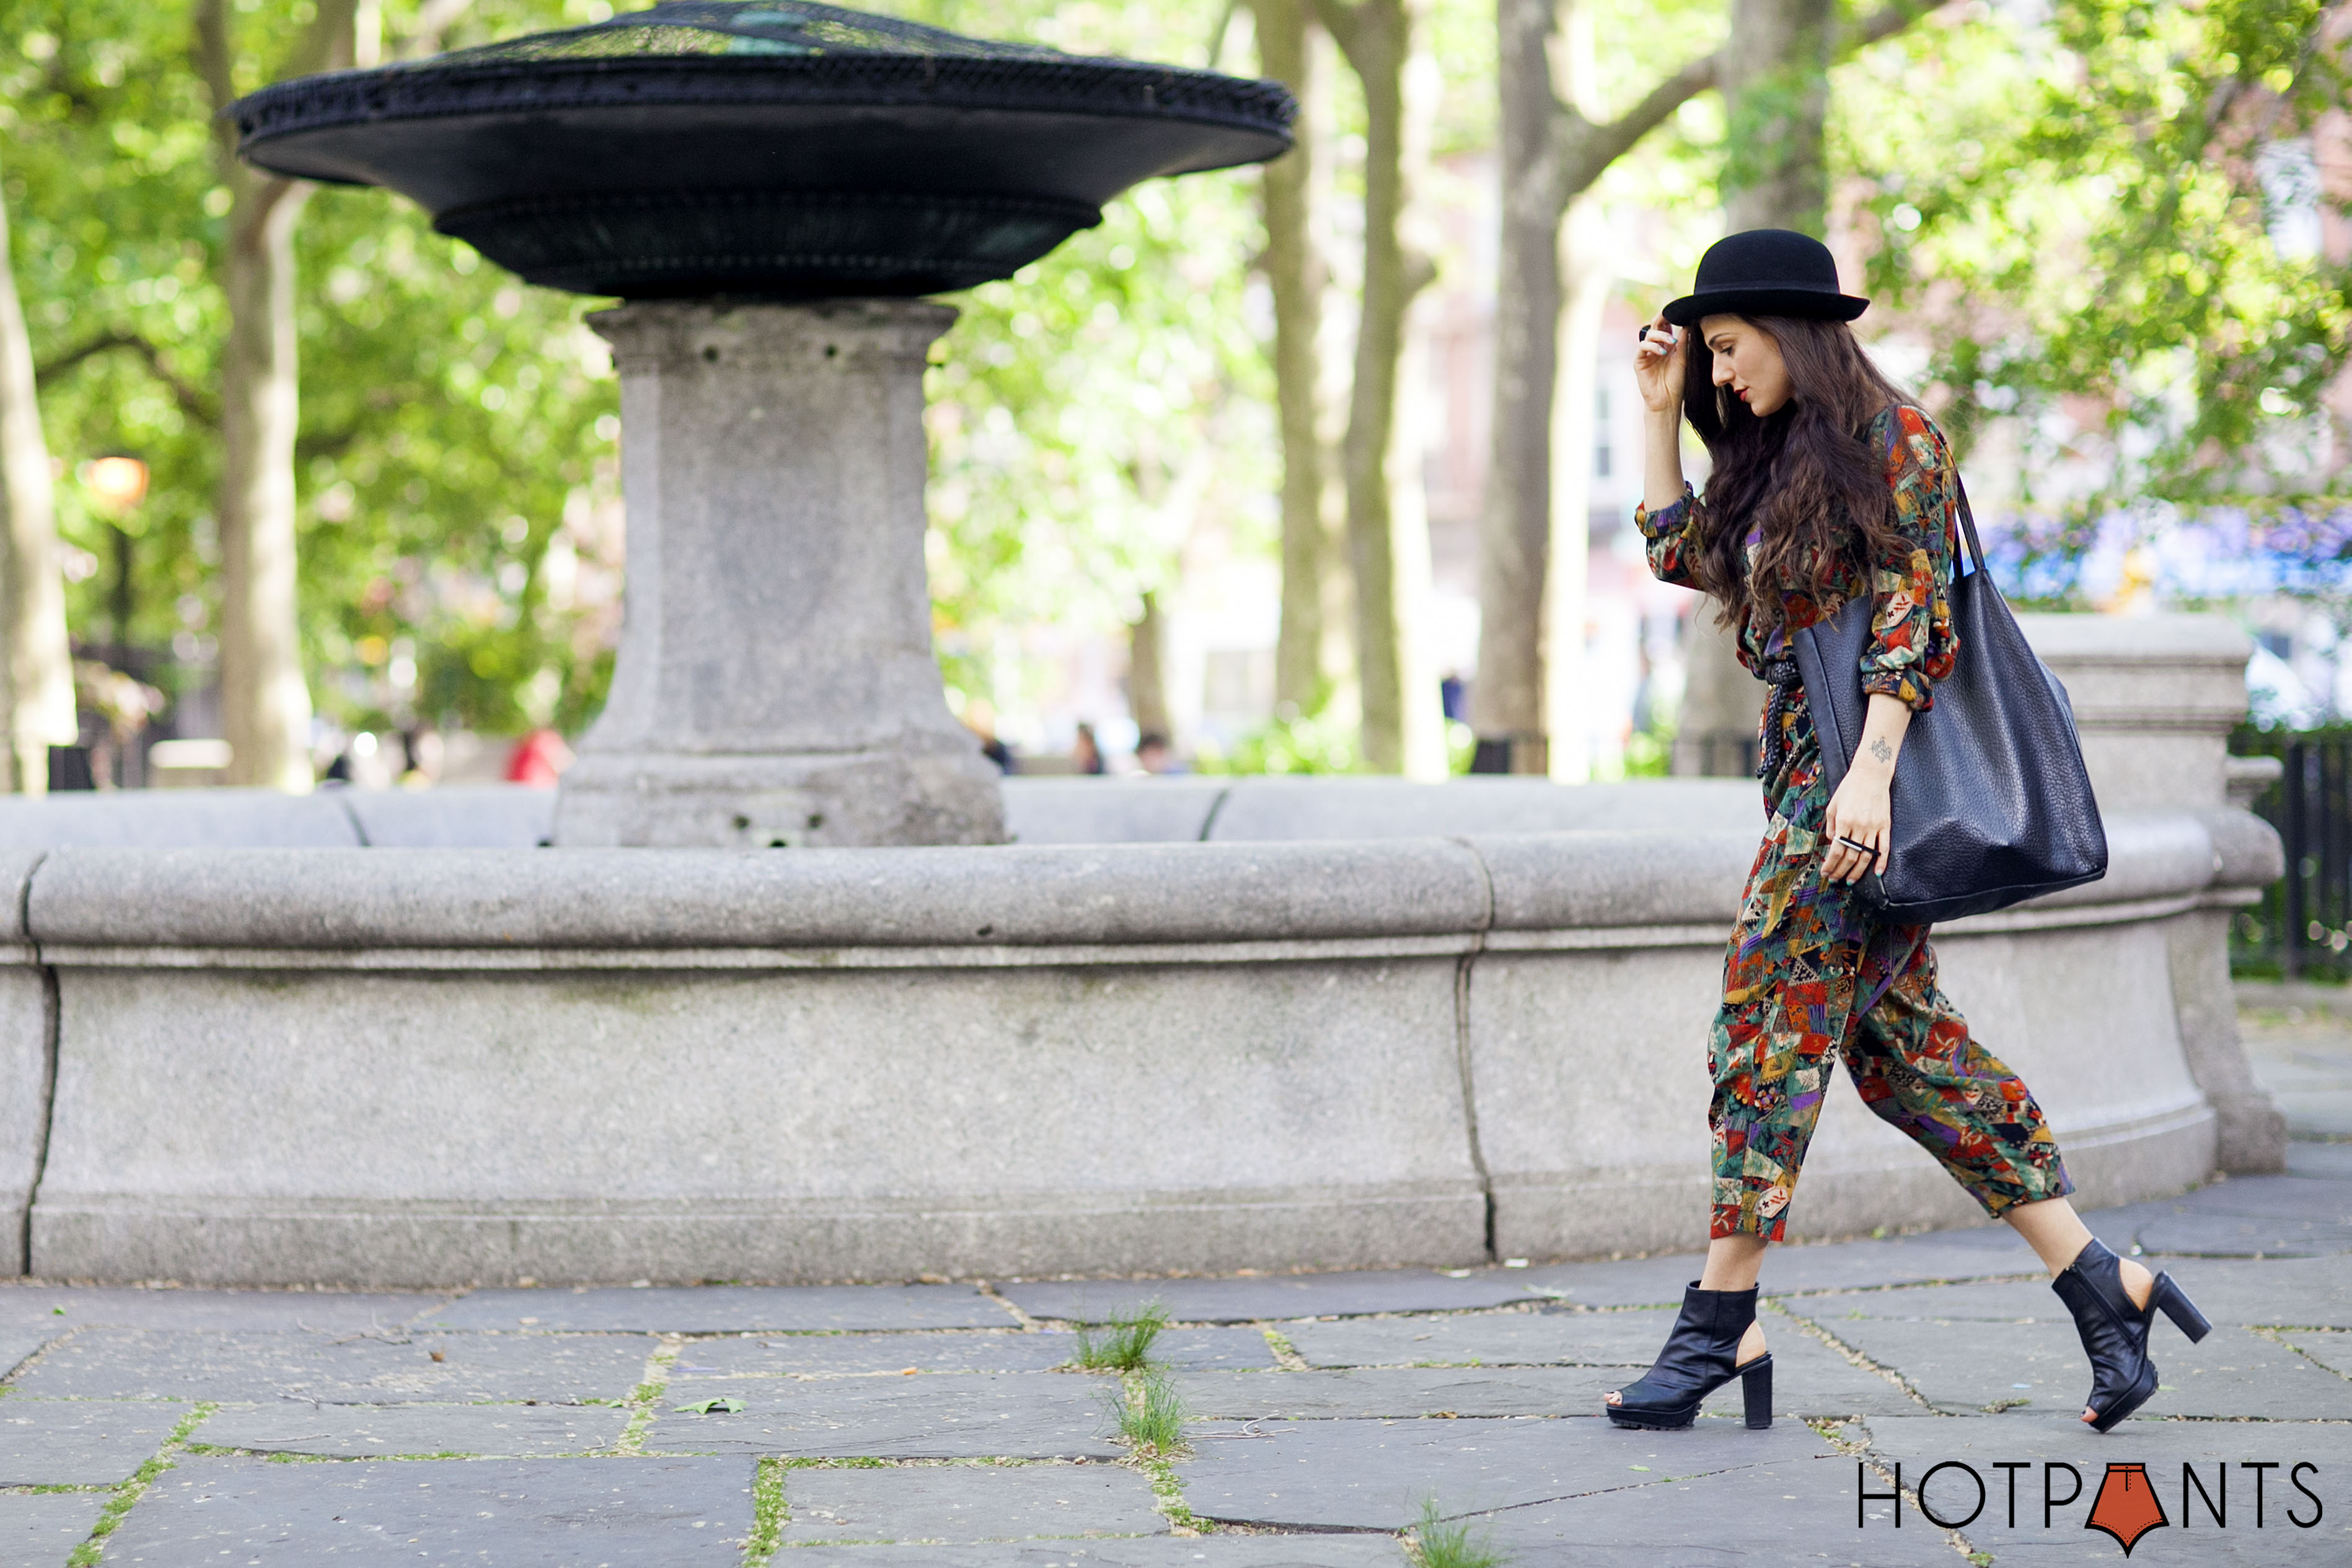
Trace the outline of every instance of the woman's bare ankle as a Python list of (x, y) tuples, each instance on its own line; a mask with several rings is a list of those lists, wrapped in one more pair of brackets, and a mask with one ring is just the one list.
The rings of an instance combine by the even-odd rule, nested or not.
[(2147, 1306), (2152, 1291), (2154, 1276), (2146, 1267), (2128, 1258), (2118, 1258), (2120, 1280), (2134, 1307), (2144, 1310)]
[(1764, 1354), (1767, 1347), (1760, 1321), (1752, 1321), (1744, 1333), (1737, 1353), (1735, 1364), (1744, 1366)]

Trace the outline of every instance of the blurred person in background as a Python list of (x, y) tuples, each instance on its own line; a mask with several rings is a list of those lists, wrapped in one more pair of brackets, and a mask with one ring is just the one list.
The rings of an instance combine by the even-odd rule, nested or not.
[(1154, 775), (1180, 775), (1189, 772), (1188, 768), (1175, 753), (1167, 736), (1155, 732), (1146, 732), (1139, 738), (1135, 753), (1136, 762), (1145, 773)]
[(544, 788), (555, 788), (562, 773), (573, 759), (573, 752), (558, 731), (544, 728), (530, 732), (519, 742), (510, 754), (504, 776), (509, 783)]
[(1072, 760), (1075, 773), (1088, 775), (1101, 775), (1108, 772), (1106, 762), (1092, 724), (1081, 721), (1076, 727)]

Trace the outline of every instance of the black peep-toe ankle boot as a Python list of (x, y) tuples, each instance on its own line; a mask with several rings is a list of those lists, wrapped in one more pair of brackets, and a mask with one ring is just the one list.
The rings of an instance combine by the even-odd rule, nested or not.
[(2210, 1332), (2210, 1323), (2167, 1272), (2156, 1274), (2147, 1307), (2135, 1307), (2120, 1279), (2120, 1258), (2095, 1238), (2053, 1282), (2053, 1288), (2071, 1311), (2094, 1372), (2094, 1385), (2086, 1405), (2095, 1412), (2094, 1429), (2105, 1434), (2140, 1407), (2158, 1388), (2158, 1374), (2147, 1352), (2155, 1314), (2161, 1310), (2193, 1343)]
[(1621, 1404), (1603, 1406), (1612, 1422), (1622, 1426), (1654, 1429), (1680, 1429), (1693, 1425), (1704, 1399), (1737, 1376), (1742, 1379), (1747, 1427), (1764, 1429), (1771, 1426), (1771, 1357), (1769, 1352), (1743, 1366), (1737, 1363), (1739, 1343), (1755, 1319), (1759, 1290), (1704, 1291), (1695, 1280), (1686, 1289), (1683, 1308), (1661, 1355), (1649, 1372), (1620, 1391)]

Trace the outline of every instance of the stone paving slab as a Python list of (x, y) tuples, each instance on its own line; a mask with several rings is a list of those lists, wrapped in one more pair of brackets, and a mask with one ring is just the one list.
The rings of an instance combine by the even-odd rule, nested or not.
[(413, 1294), (59, 1287), (0, 1283), (0, 1329), (50, 1332), (85, 1326), (245, 1331), (268, 1331), (339, 1334), (392, 1331), (404, 1321), (449, 1299), (447, 1293)]
[(362, 1340), (336, 1345), (323, 1357), (333, 1368), (333, 1378), (307, 1391), (322, 1399), (360, 1403), (441, 1403), (535, 1400), (541, 1404), (625, 1400), (643, 1378), (649, 1360), (662, 1342), (649, 1335), (415, 1334), (408, 1342)]
[(2190, 1212), (2262, 1216), (2352, 1225), (2352, 1194), (2341, 1182), (2307, 1178), (2289, 1173), (2221, 1178), (2174, 1201), (2180, 1207)]
[(1012, 1327), (1013, 1315), (971, 1286), (908, 1285), (898, 1286), (748, 1287), (735, 1286), (632, 1289), (501, 1289), (473, 1291), (445, 1307), (418, 1315), (419, 1327), (464, 1330), (518, 1330), (707, 1334), (770, 1331), (877, 1331)]
[(189, 1440), (201, 1445), (260, 1452), (365, 1458), (401, 1456), (466, 1456), (525, 1458), (610, 1449), (628, 1425), (629, 1412), (610, 1407), (504, 1405), (321, 1405), (315, 1409), (306, 1403), (282, 1403), (274, 1406), (225, 1406), (199, 1426)]
[(1670, 1311), (1637, 1310), (1608, 1312), (1492, 1312), (1465, 1315), (1374, 1318), (1286, 1324), (1280, 1331), (1306, 1361), (1318, 1367), (1406, 1366), (1419, 1364), (1539, 1366), (1563, 1364), (1646, 1367), (1652, 1363), (1675, 1318)]
[(2287, 1152), (2287, 1170), (2292, 1174), (2341, 1182), (2352, 1180), (2352, 1126), (2347, 1126), (2338, 1142), (2326, 1142), (2301, 1141), (2289, 1142)]
[[(1974, 1548), (1991, 1552), (1997, 1563), (2121, 1563), (2125, 1555), (2109, 1537), (2084, 1528), (2109, 1463), (2141, 1463), (2170, 1522), (2136, 1545), (2134, 1561), (2172, 1563), (2317, 1565), (2352, 1561), (2352, 1468), (2343, 1464), (2345, 1427), (2295, 1423), (2132, 1420), (2104, 1437), (2057, 1413), (2021, 1410), (1962, 1421), (1930, 1416), (1873, 1419), (1863, 1429), (1874, 1458), (1885, 1467), (1900, 1462), (1906, 1487), (1914, 1487), (1930, 1466), (1950, 1459), (1972, 1464), (1986, 1481), (1987, 1508), (1961, 1531)], [(2208, 1491), (2219, 1497), (2218, 1464), (2228, 1464), (2227, 1526), (2219, 1530), (2192, 1493), (2191, 1522), (2183, 1525), (2182, 1464), (2194, 1463)], [(1930, 1482), (1928, 1500), (1947, 1519), (1963, 1518), (1976, 1502), (1975, 1484), (1955, 1470)], [(2315, 1510), (2288, 1482), (2289, 1467), (2304, 1460), (2319, 1467), (2301, 1477), (2325, 1505), (2315, 1529), (2299, 1530), (2286, 1521), (2288, 1508), (2309, 1520)], [(2245, 1461), (2278, 1463), (2263, 1475), (2263, 1529), (2252, 1528), (2255, 1472), (2242, 1468)], [(2044, 1472), (2043, 1465), (2072, 1465), (2083, 1480), (2081, 1495), (2066, 1502), (2073, 1483), (2064, 1471)], [(2042, 1489), (2046, 1474), (2054, 1508), (2044, 1529)], [(2008, 1476), (2017, 1477), (2014, 1526), (2008, 1507)], [(1997, 1462), (2028, 1463), (2030, 1469), (2006, 1473), (1990, 1468)], [(1874, 1523), (1867, 1533), (1873, 1544), (1894, 1539)], [(1921, 1522), (1906, 1499), (1905, 1533)]]
[(1459, 1277), (1435, 1270), (1408, 1268), (1206, 1279), (1047, 1281), (1000, 1285), (997, 1292), (1035, 1319), (1097, 1322), (1157, 1300), (1175, 1321), (1189, 1322), (1244, 1322), (1328, 1316), (1471, 1310), (1544, 1298), (1547, 1293), (1537, 1288), (1539, 1269), (1483, 1269)]
[(1801, 1423), (1781, 1420), (1767, 1431), (1750, 1431), (1737, 1423), (1706, 1419), (1681, 1433), (1617, 1429), (1601, 1417), (1485, 1421), (1330, 1421), (1263, 1426), (1266, 1437), (1219, 1438), (1211, 1426), (1194, 1434), (1195, 1457), (1178, 1465), (1189, 1508), (1202, 1518), (1297, 1529), (1400, 1529), (1418, 1518), (1423, 1500), (1433, 1497), (1447, 1513), (1475, 1512), (1832, 1453), (1824, 1439)]
[(85, 1540), (112, 1495), (106, 1492), (75, 1492), (71, 1493), (0, 1493), (0, 1568), (59, 1568)]
[(1773, 1463), (1599, 1493), (1487, 1515), (1475, 1522), (1491, 1544), (1517, 1563), (1553, 1568), (1707, 1568), (1722, 1563), (1818, 1564), (1856, 1568), (1965, 1568), (1942, 1532), (1918, 1528), (1911, 1518), (1899, 1534), (1890, 1527), (1867, 1534), (1856, 1529), (1858, 1489), (1884, 1490), (1879, 1483), (1858, 1489), (1854, 1465), (1832, 1458)]
[(268, 1403), (289, 1394), (332, 1403), (462, 1403), (530, 1399), (548, 1404), (626, 1399), (660, 1342), (649, 1336), (468, 1334), (335, 1340), (296, 1333), (227, 1333), (145, 1330), (93, 1329), (79, 1331), (13, 1381), (27, 1395), (58, 1398), (146, 1399), (151, 1398)]
[(2280, 1337), (2306, 1356), (2343, 1376), (2352, 1380), (2352, 1334), (2344, 1331), (2294, 1331), (2281, 1333)]
[(43, 1348), (53, 1336), (33, 1331), (0, 1330), (0, 1378), (5, 1378)]
[(2185, 1257), (2241, 1258), (2320, 1257), (2352, 1252), (2352, 1225), (2216, 1214), (2187, 1214), (2153, 1219), (2140, 1225), (2134, 1233), (2137, 1243), (2148, 1254)]
[(42, 1402), (12, 1396), (0, 1400), (0, 1487), (68, 1485), (110, 1485), (127, 1479), (161, 1447), (190, 1406), (159, 1402)]
[(791, 1517), (780, 1534), (783, 1543), (913, 1542), (969, 1543), (1052, 1537), (1158, 1535), (1170, 1529), (1147, 1478), (1136, 1470), (1112, 1466), (1049, 1464), (1026, 1466), (926, 1466), (863, 1469), (802, 1468), (788, 1472), (784, 1498)]
[(1195, 1538), (1162, 1537), (1070, 1542), (924, 1547), (890, 1546), (802, 1547), (776, 1556), (772, 1568), (1412, 1568), (1397, 1540), (1386, 1534), (1326, 1534), (1278, 1535), (1216, 1534)]
[[(1897, 1238), (1773, 1247), (1767, 1262), (1761, 1285), (1767, 1296), (2042, 1272), (2042, 1267), (2029, 1247), (2005, 1226), (1989, 1226)], [(1679, 1307), (1685, 1288), (1698, 1277), (1704, 1256), (1695, 1253), (1614, 1262), (1554, 1265), (1528, 1270), (1530, 1285), (1574, 1307), (1604, 1310), (1645, 1306)]]
[(1280, 1364), (1264, 1333), (1255, 1328), (1215, 1328), (1208, 1329), (1172, 1329), (1159, 1334), (1150, 1350), (1150, 1359), (1177, 1369), (1271, 1369)]
[[(1651, 1364), (1670, 1331), (1675, 1314), (1661, 1309), (1612, 1312), (1488, 1313), (1450, 1318), (1397, 1318), (1290, 1325), (1284, 1331), (1296, 1349), (1318, 1366), (1399, 1364), (1410, 1361), (1495, 1366), (1567, 1363), (1599, 1368), (1591, 1378), (1562, 1386), (1591, 1387), (1592, 1398), (1556, 1413), (1592, 1414), (1594, 1402)], [(1775, 1358), (1776, 1395), (1780, 1411), (1805, 1415), (1905, 1414), (1922, 1408), (1895, 1384), (1851, 1362), (1790, 1325), (1776, 1325), (1768, 1316), (1765, 1331)], [(1741, 1391), (1733, 1384), (1712, 1397), (1706, 1408), (1717, 1413), (1737, 1413)], [(1555, 1413), (1544, 1411), (1451, 1406), (1465, 1415)], [(1412, 1411), (1367, 1411), (1365, 1415), (1423, 1414)], [(1327, 1414), (1303, 1405), (1286, 1414)], [(1521, 1374), (1495, 1380), (1507, 1385)]]
[(2264, 1175), (2222, 1179), (2187, 1194), (2084, 1215), (2092, 1229), (2118, 1249), (2135, 1242), (2148, 1252), (2179, 1256), (2320, 1256), (2352, 1252), (2352, 1197), (2344, 1183), (2294, 1175)]
[(96, 1328), (80, 1330), (11, 1379), (11, 1386), (25, 1395), (41, 1398), (254, 1402), (275, 1399), (281, 1391), (321, 1381), (320, 1360), (331, 1342), (326, 1336), (294, 1332), (233, 1333), (159, 1330)]
[[(671, 1370), (674, 1377), (687, 1381), (712, 1376), (823, 1376), (924, 1372), (1042, 1372), (1069, 1366), (1076, 1352), (1076, 1335), (1065, 1331), (954, 1331), (929, 1333), (813, 1334), (774, 1339), (739, 1337), (689, 1342)], [(1272, 1368), (1279, 1363), (1263, 1334), (1255, 1329), (1170, 1329), (1157, 1337), (1150, 1359), (1178, 1368)]]
[[(2091, 1385), (2090, 1367), (2072, 1322), (1993, 1323), (1848, 1319), (1822, 1326), (1880, 1364), (1896, 1368), (1923, 1396), (1940, 1408), (1974, 1411), (2010, 1399), (2078, 1413)], [(2275, 1420), (2352, 1419), (2352, 1384), (2283, 1345), (2243, 1329), (2221, 1326), (2194, 1346), (2159, 1321), (2153, 1354), (2160, 1377), (2159, 1390), (2142, 1410), (2148, 1416), (2252, 1417)]]
[(755, 1461), (732, 1458), (455, 1461), (308, 1465), (189, 1455), (157, 1480), (107, 1542), (107, 1567), (186, 1568), (198, 1563), (262, 1564), (264, 1568), (309, 1568), (323, 1561), (365, 1568), (444, 1568), (489, 1563), (503, 1568), (736, 1568), (753, 1521)]
[(775, 1339), (739, 1337), (688, 1342), (671, 1368), (673, 1380), (689, 1381), (710, 1377), (829, 1376), (905, 1373), (1044, 1372), (1064, 1365), (1076, 1352), (1075, 1335), (998, 1331), (811, 1334)]
[(1110, 1379), (1071, 1374), (982, 1373), (950, 1376), (830, 1380), (698, 1380), (671, 1392), (696, 1399), (733, 1396), (746, 1404), (741, 1413), (697, 1415), (673, 1409), (686, 1399), (666, 1395), (644, 1444), (647, 1451), (739, 1453), (825, 1458), (1117, 1458), (1124, 1456), (1108, 1407), (1117, 1384)]
[[(2150, 1259), (2152, 1267), (2169, 1270), (2213, 1322), (2253, 1326), (2295, 1321), (2305, 1326), (2352, 1328), (2352, 1258), (2329, 1257), (2305, 1259)], [(1826, 1324), (1850, 1318), (1913, 1318), (2014, 1321), (2039, 1321), (2071, 1322), (2071, 1317), (2043, 1276), (2033, 1279), (1945, 1286), (1916, 1286), (1884, 1290), (1781, 1299), (1779, 1305), (1790, 1311)]]
[(1399, 1418), (1450, 1415), (1468, 1417), (1592, 1415), (1608, 1391), (1628, 1380), (1627, 1368), (1546, 1367), (1486, 1370), (1461, 1368), (1394, 1368), (1349, 1371), (1195, 1373), (1180, 1376), (1176, 1384), (1189, 1415), (1202, 1418), (1327, 1419)]
[(1780, 1310), (1815, 1322), (1835, 1333), (1841, 1321), (1870, 1320), (2072, 1323), (2070, 1313), (2044, 1279), (2032, 1281), (1991, 1281), (1970, 1284), (1918, 1286), (1872, 1291), (1784, 1298), (1776, 1301)]

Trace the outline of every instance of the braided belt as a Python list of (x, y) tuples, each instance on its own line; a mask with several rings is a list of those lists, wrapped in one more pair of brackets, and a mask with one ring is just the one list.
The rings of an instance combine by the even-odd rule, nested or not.
[(1770, 687), (1762, 723), (1761, 743), (1756, 775), (1760, 780), (1770, 780), (1787, 759), (1783, 723), (1792, 696), (1802, 692), (1801, 672), (1793, 653), (1777, 652), (1765, 657), (1759, 673)]

